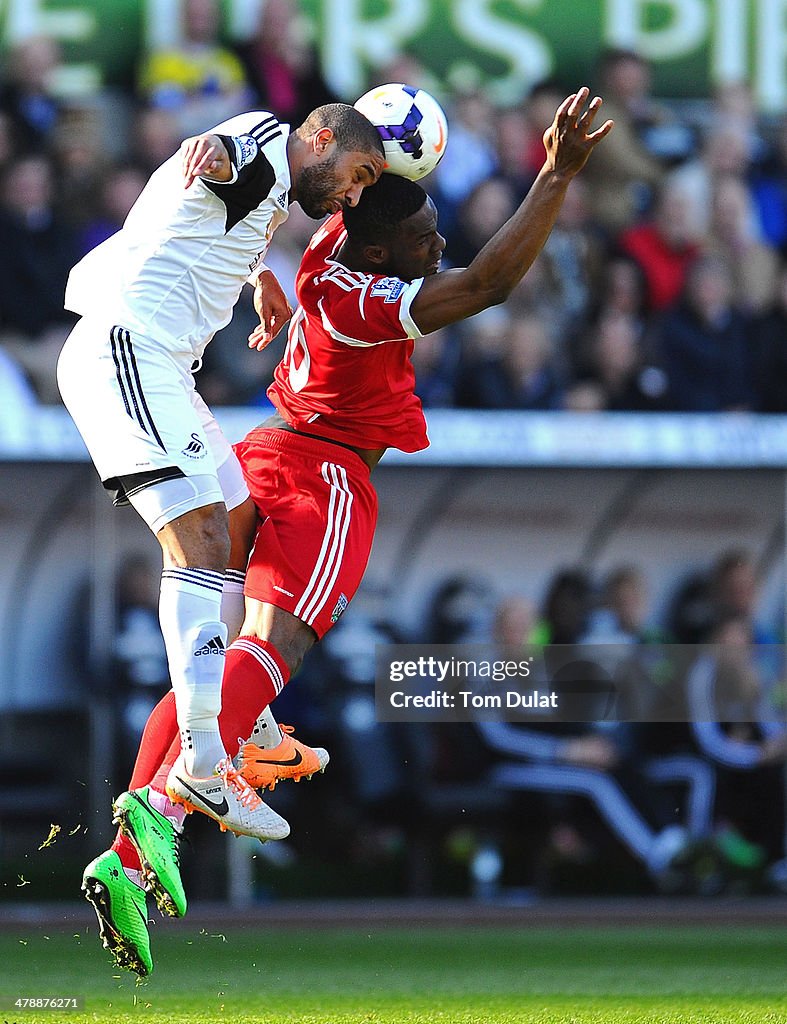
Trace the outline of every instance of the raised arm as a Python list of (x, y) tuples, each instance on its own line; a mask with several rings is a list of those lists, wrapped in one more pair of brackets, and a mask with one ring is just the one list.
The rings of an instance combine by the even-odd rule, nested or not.
[(608, 121), (595, 131), (590, 130), (602, 102), (598, 96), (583, 111), (590, 92), (584, 86), (578, 93), (568, 96), (558, 108), (553, 122), (544, 134), (546, 161), (526, 198), (512, 217), (489, 241), (466, 269), (452, 270), (427, 277), (412, 304), (411, 317), (424, 335), (504, 301), (532, 264), (543, 246), (553, 226), (571, 179), (581, 170), (593, 149), (612, 130), (613, 122)]

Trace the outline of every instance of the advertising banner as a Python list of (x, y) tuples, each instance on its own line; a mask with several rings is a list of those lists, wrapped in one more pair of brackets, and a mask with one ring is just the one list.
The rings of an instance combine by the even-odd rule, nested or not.
[[(787, 109), (787, 0), (587, 0), (570, 6), (562, 0), (301, 0), (300, 5), (329, 81), (341, 96), (351, 97), (363, 91), (378, 72), (403, 51), (421, 61), (440, 85), (481, 83), (498, 103), (516, 103), (534, 82), (553, 76), (568, 87), (584, 81), (593, 86), (598, 53), (606, 46), (633, 47), (653, 62), (655, 92), (662, 97), (702, 97), (723, 81), (750, 81), (761, 110), (775, 114)], [(131, 83), (139, 50), (169, 43), (178, 36), (181, 0), (0, 0), (0, 39), (4, 47), (33, 32), (46, 32), (59, 38), (74, 69), (70, 86), (87, 88), (95, 80), (118, 85)], [(222, 0), (224, 36), (238, 39), (255, 30), (264, 0)]]

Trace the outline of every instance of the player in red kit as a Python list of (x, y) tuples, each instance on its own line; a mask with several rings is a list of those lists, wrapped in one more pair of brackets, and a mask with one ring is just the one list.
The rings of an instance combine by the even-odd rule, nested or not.
[[(377, 500), (369, 475), (388, 446), (416, 452), (429, 444), (410, 357), (419, 337), (504, 301), (535, 259), (550, 232), (569, 183), (613, 125), (608, 121), (594, 132), (591, 126), (602, 101), (596, 97), (587, 107), (587, 88), (563, 101), (544, 137), (547, 159), (527, 198), (466, 269), (437, 273), (445, 243), (437, 229), (437, 210), (421, 186), (390, 174), (364, 192), (357, 206), (332, 216), (313, 236), (299, 268), (296, 285), (299, 306), (291, 321), (286, 349), (268, 393), (278, 412), (235, 446), (257, 513), (256, 532), (246, 578), (246, 617), (239, 637), (227, 648), (219, 725), (227, 750), (237, 755), (240, 737), (251, 737), (240, 749), (241, 773), (254, 788), (270, 785), (314, 753), (287, 734), (275, 736), (274, 747), (258, 742), (273, 720), (260, 717), (298, 668), (306, 652), (340, 617), (355, 593), (366, 568), (376, 524)], [(173, 715), (170, 749), (150, 785), (181, 806), (191, 802), (167, 780), (180, 748)], [(156, 900), (169, 883), (149, 865), (156, 854), (146, 837), (126, 828), (125, 853), (140, 851)], [(143, 744), (160, 751), (167, 735), (166, 710), (160, 710), (155, 729)], [(258, 328), (250, 337), (249, 346), (263, 348), (269, 340)], [(177, 865), (167, 864), (164, 874), (174, 877)]]

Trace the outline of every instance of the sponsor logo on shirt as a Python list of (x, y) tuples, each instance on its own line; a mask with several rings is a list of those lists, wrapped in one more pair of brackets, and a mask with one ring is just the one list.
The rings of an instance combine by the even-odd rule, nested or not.
[(371, 290), (371, 295), (375, 297), (384, 296), (384, 303), (392, 303), (397, 301), (405, 289), (406, 283), (397, 278), (388, 277), (380, 279), (373, 284)]
[(285, 191), (275, 198), (278, 205), (280, 205), (282, 209), (287, 209), (287, 195), (286, 191)]

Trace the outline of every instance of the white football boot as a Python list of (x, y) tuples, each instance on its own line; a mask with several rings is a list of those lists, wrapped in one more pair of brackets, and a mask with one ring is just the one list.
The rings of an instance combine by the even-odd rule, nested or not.
[(264, 802), (227, 757), (217, 764), (213, 775), (207, 778), (194, 777), (186, 769), (182, 752), (169, 773), (166, 784), (167, 793), (173, 802), (183, 805), (188, 812), (198, 811), (211, 817), (219, 823), (220, 828), (241, 835), (248, 835), (263, 841), (284, 839), (289, 835), (290, 829), (289, 823)]

